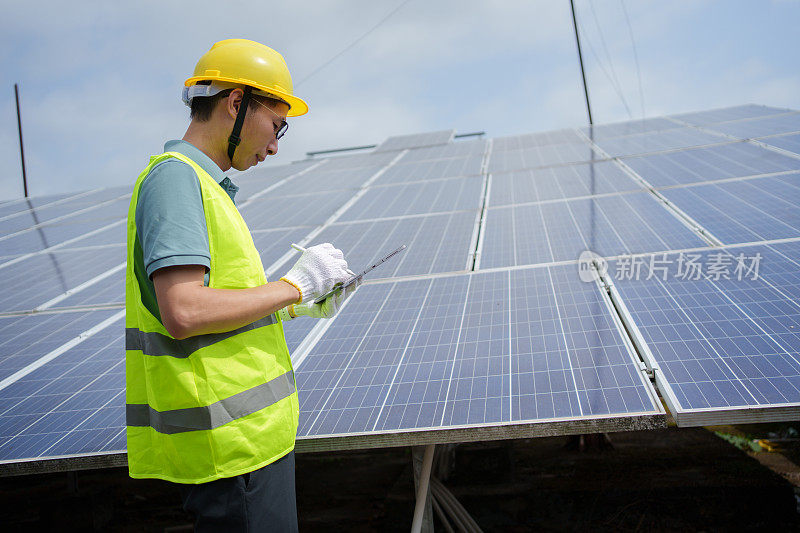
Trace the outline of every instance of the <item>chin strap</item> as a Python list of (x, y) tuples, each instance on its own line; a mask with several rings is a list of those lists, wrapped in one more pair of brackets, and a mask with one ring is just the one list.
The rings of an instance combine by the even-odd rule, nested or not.
[(243, 95), (239, 110), (230, 136), (228, 140), (228, 156), (232, 164), (232, 159), (236, 148), (240, 143), (241, 139), (239, 136), (242, 128), (251, 95), (252, 88), (249, 86), (244, 86)]

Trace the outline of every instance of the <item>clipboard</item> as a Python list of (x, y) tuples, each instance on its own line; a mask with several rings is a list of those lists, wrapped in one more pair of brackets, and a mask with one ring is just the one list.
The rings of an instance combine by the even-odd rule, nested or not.
[(402, 246), (393, 251), (381, 259), (371, 265), (359, 273), (342, 283), (335, 285), (332, 290), (314, 300), (314, 303), (320, 303), (336, 292), (345, 289), (349, 287), (365, 276), (368, 273), (375, 268), (406, 249), (406, 245), (402, 245)]

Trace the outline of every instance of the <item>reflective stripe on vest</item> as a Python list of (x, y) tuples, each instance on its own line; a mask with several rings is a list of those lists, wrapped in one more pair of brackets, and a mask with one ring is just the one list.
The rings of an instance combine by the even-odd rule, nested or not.
[(151, 427), (160, 433), (169, 434), (201, 430), (211, 430), (270, 406), (287, 397), (294, 392), (295, 384), (292, 372), (288, 372), (267, 382), (207, 406), (196, 407), (159, 412), (145, 404), (126, 404), (126, 421), (128, 426)]
[(217, 343), (241, 333), (277, 323), (276, 315), (272, 314), (257, 321), (228, 332), (200, 335), (180, 340), (155, 332), (143, 332), (136, 328), (126, 328), (125, 337), (126, 350), (141, 350), (144, 355), (157, 356), (168, 356), (182, 358), (188, 357), (194, 352)]

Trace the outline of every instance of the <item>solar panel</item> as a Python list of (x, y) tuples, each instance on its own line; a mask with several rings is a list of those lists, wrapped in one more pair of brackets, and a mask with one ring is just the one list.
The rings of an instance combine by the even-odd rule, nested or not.
[[(784, 256), (783, 264), (773, 265), (773, 269), (795, 272), (792, 278), (775, 279), (769, 274), (760, 276), (756, 265), (754, 278), (752, 268), (758, 254), (772, 248), (777, 251), (782, 245), (761, 246), (679, 255), (656, 256), (652, 262), (646, 257), (640, 261), (641, 275), (634, 275), (631, 258), (609, 264), (609, 274), (615, 273), (614, 284), (651, 353), (656, 369), (657, 381), (679, 425), (697, 425), (794, 420), (800, 415), (800, 335), (800, 309), (796, 301), (775, 288), (777, 282), (783, 287), (790, 284), (796, 292), (798, 283), (796, 245), (792, 262)], [(772, 261), (780, 256), (772, 253)]]
[(517, 150), (493, 151), (489, 161), (488, 170), (493, 173), (554, 165), (585, 162), (602, 159), (602, 157), (595, 153), (589, 145), (571, 144), (560, 144), (541, 147), (537, 146)]
[(800, 134), (791, 134), (789, 135), (785, 135), (763, 138), (760, 141), (771, 146), (777, 147), (794, 153), (800, 155)]
[(324, 165), (307, 173), (292, 179), (270, 191), (264, 198), (273, 198), (283, 196), (295, 196), (301, 194), (319, 194), (323, 192), (350, 189), (358, 189), (373, 175), (383, 167), (379, 166), (370, 166), (347, 169), (326, 169)]
[(590, 250), (603, 256), (661, 250), (679, 249), (704, 246), (704, 242), (664, 208), (649, 192), (635, 193), (526, 205), (492, 208), (487, 211), (484, 240), (479, 263), (481, 269), (562, 261), (577, 261), (582, 252)]
[(790, 110), (759, 105), (748, 104), (748, 105), (737, 106), (706, 111), (673, 115), (673, 118), (695, 125), (703, 125), (742, 119), (759, 117), (785, 113)]
[(487, 141), (483, 139), (467, 140), (452, 142), (441, 145), (409, 149), (409, 151), (400, 159), (399, 163), (403, 164), (410, 161), (421, 161), (459, 157), (474, 156), (482, 156), (486, 148)]
[(490, 205), (497, 206), (535, 202), (593, 195), (637, 190), (643, 188), (615, 163), (611, 161), (601, 161), (592, 163), (492, 174)]
[(800, 113), (796, 112), (789, 113), (761, 118), (750, 119), (714, 124), (708, 128), (717, 131), (743, 139), (753, 138), (783, 133), (800, 132)]
[(502, 137), (493, 139), (493, 150), (497, 151), (514, 150), (536, 146), (544, 146), (558, 144), (585, 144), (584, 139), (574, 130), (567, 129), (555, 131)]
[(242, 216), (251, 230), (263, 230), (281, 227), (294, 227), (304, 225), (314, 225), (323, 223), (349, 200), (354, 194), (353, 190), (340, 190), (338, 191), (328, 191), (324, 194), (316, 193), (279, 197), (265, 196), (250, 202), (241, 209)]
[(119, 306), (124, 305), (125, 297), (125, 270), (123, 268), (115, 271), (108, 276), (93, 283), (82, 290), (71, 295), (53, 305), (51, 309), (68, 307), (87, 306), (115, 305)]
[(31, 199), (29, 200), (31, 207), (25, 210), (21, 210), (9, 215), (0, 217), (0, 234), (10, 234), (40, 224), (44, 224), (62, 218), (67, 218), (79, 211), (93, 210), (98, 204), (124, 196), (129, 197), (130, 190), (123, 191), (119, 188), (101, 189), (60, 199), (55, 201), (35, 202)]
[(388, 164), (399, 155), (395, 152), (385, 153), (376, 153), (348, 155), (343, 155), (324, 159), (323, 165), (319, 167), (319, 170), (328, 171), (332, 171), (346, 169), (354, 169), (362, 167), (382, 167)]
[[(578, 282), (574, 266), (479, 274), (363, 286), (325, 334), (326, 342), (316, 344), (296, 369), (301, 401), (300, 439), (380, 435), (381, 443), (408, 441), (407, 431), (434, 430), (443, 434), (455, 428), (505, 425), (506, 431), (516, 424), (545, 424), (590, 417), (606, 417), (611, 425), (627, 418), (657, 417), (660, 411), (648, 382), (643, 378), (597, 286)], [(525, 285), (535, 289), (513, 297), (509, 286)], [(588, 331), (600, 331), (593, 337), (587, 337)]]
[(662, 191), (664, 196), (697, 221), (725, 244), (796, 237), (800, 236), (800, 172), (784, 175), (674, 188)]
[(453, 130), (442, 130), (433, 132), (395, 136), (389, 138), (375, 148), (375, 152), (392, 151), (413, 148), (435, 145), (446, 144), (452, 141), (455, 131)]
[(374, 183), (376, 185), (386, 185), (410, 182), (417, 182), (463, 176), (474, 176), (480, 174), (483, 154), (476, 154), (471, 156), (432, 160), (418, 161), (406, 161), (404, 157), (395, 165), (389, 168), (378, 177)]
[[(403, 244), (407, 245), (408, 249), (370, 274), (370, 279), (465, 270), (474, 245), (472, 239), (479, 211), (461, 211), (448, 213), (351, 222), (339, 222), (329, 225), (305, 246), (329, 242), (340, 248), (352, 269), (357, 270), (367, 266)], [(275, 269), (274, 273), (287, 271), (297, 258), (293, 257)]]
[(252, 235), (255, 247), (259, 252), (264, 267), (267, 268), (291, 249), (291, 243), (295, 243), (300, 241), (311, 231), (311, 227), (298, 227), (296, 228), (287, 228), (267, 230), (251, 230)]
[(476, 177), (447, 179), (421, 183), (405, 184), (382, 187), (372, 187), (338, 218), (338, 222), (419, 214), (424, 214), (462, 210), (475, 210), (480, 208), (484, 182), (483, 177)]
[(0, 270), (0, 312), (33, 309), (60, 295), (125, 262), (125, 249), (112, 247), (110, 248), (99, 248), (90, 253), (71, 251), (61, 251), (35, 255)]
[[(570, 129), (485, 140), (452, 141), (452, 131), (388, 139), (381, 151), (309, 160), (240, 174), (240, 206), (271, 279), (285, 272), (297, 258), (288, 243), (334, 242), (353, 268), (361, 268), (403, 243), (407, 251), (378, 268), (334, 320), (297, 319), (283, 325), (295, 365), (302, 409), (299, 450), (414, 444), (647, 428), (664, 423), (664, 414), (631, 341), (639, 343), (644, 360), (655, 367), (656, 383), (681, 425), (798, 418), (800, 402), (800, 219), (800, 160), (750, 143), (732, 142), (698, 148), (686, 146), (723, 139), (679, 123), (718, 124), (710, 128), (786, 129), (798, 113), (760, 106), (742, 107), (598, 126), (587, 132), (607, 153), (624, 157), (623, 164), (592, 152), (582, 133)], [(17, 461), (110, 454), (109, 465), (124, 461), (124, 362), (121, 324), (126, 198), (102, 204), (102, 200), (131, 191), (108, 190), (0, 203), (0, 227), (22, 232), (0, 236), (0, 273), (6, 281), (0, 311), (0, 471)], [(658, 269), (641, 268), (641, 279), (613, 278), (630, 253), (660, 252), (654, 258), (677, 258), (680, 250), (708, 263), (714, 254), (725, 256), (733, 274), (738, 254), (761, 254), (760, 279), (660, 279)], [(585, 249), (616, 259), (608, 266), (620, 315), (599, 283), (580, 282), (578, 258)], [(726, 243), (755, 242), (741, 248), (714, 248), (624, 168), (625, 163), (673, 204)], [(761, 141), (791, 148), (797, 134), (771, 135)], [(667, 150), (657, 154), (629, 156), (641, 150)], [(45, 312), (31, 312), (44, 303), (52, 306)], [(764, 239), (796, 239), (767, 245)], [(481, 208), (484, 191), (489, 191), (486, 209)]]
[(19, 371), (67, 343), (111, 316), (119, 310), (98, 310), (92, 311), (0, 317), (0, 383)]
[(3, 462), (44, 457), (72, 456), (125, 450), (125, 392), (123, 331), (118, 322), (117, 327), (108, 327), (36, 370), (0, 390), (0, 432), (5, 438), (0, 444), (0, 456)]
[(602, 140), (622, 136), (632, 135), (671, 129), (680, 127), (680, 125), (666, 118), (659, 117), (608, 124), (595, 125), (580, 129), (595, 142)]
[(691, 147), (729, 142), (727, 137), (703, 132), (693, 128), (679, 128), (668, 130), (631, 135), (598, 140), (596, 144), (612, 157), (617, 157), (678, 149)]
[(697, 182), (749, 176), (794, 170), (800, 170), (800, 160), (787, 156), (747, 143), (738, 142), (729, 144), (704, 148), (698, 148), (668, 153), (626, 158), (622, 160), (648, 182), (656, 187), (662, 187)]

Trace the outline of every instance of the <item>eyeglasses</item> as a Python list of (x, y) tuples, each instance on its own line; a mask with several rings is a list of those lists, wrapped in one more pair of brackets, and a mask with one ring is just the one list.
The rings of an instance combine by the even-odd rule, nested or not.
[(288, 129), (288, 124), (285, 119), (268, 106), (257, 99), (252, 97), (251, 101), (254, 101), (269, 111), (276, 116), (282, 120), (280, 126), (275, 126), (273, 122), (274, 127), (276, 140), (281, 139)]

